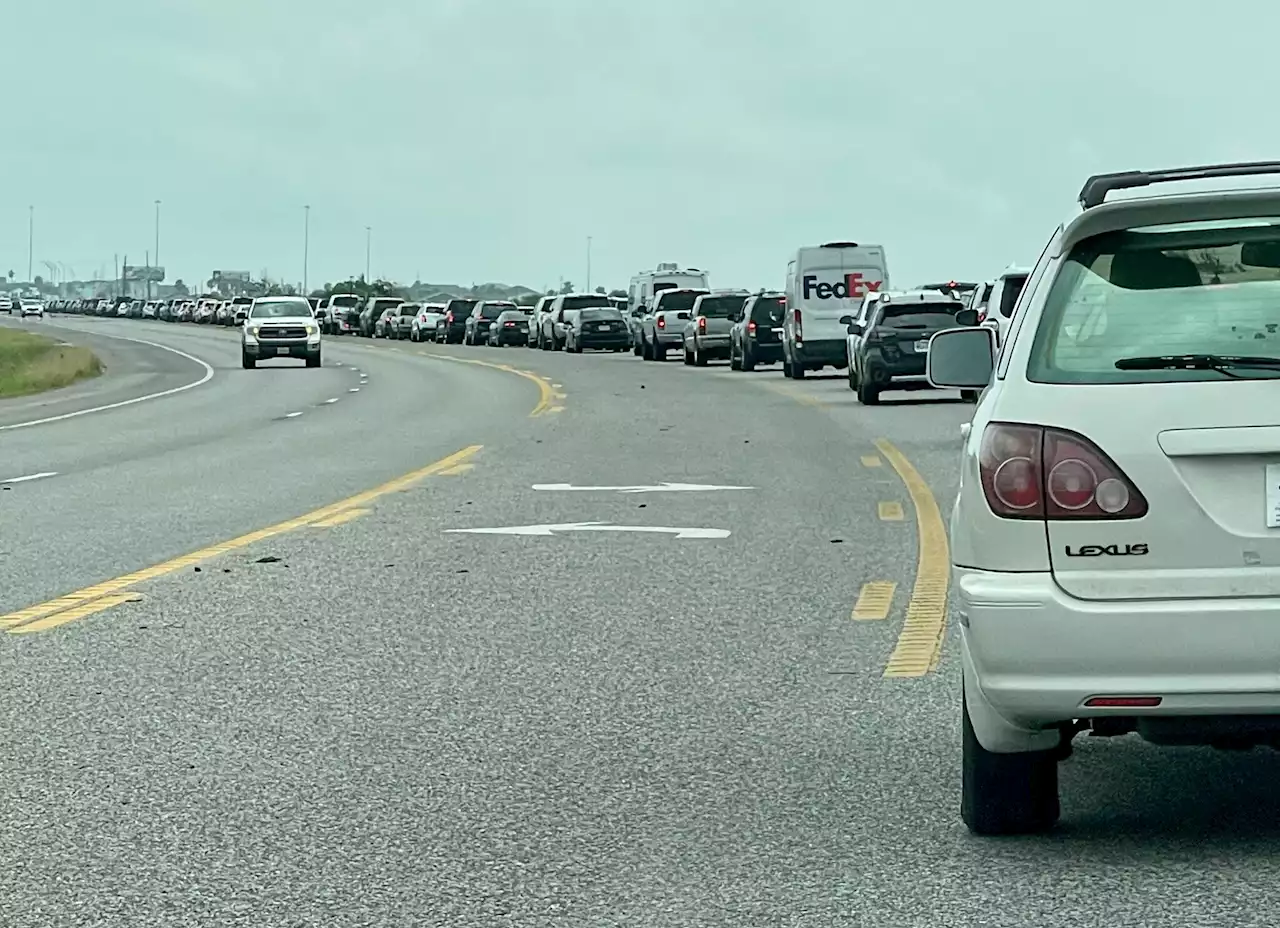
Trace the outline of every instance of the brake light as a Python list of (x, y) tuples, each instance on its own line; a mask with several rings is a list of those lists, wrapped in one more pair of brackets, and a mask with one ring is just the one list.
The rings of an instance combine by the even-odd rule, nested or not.
[(1131, 519), (1144, 517), (1149, 509), (1146, 499), (1132, 482), (1104, 452), (1082, 435), (1059, 429), (1008, 423), (990, 423), (984, 432), (980, 454), (981, 485), (991, 511), (1001, 518), (1057, 520), (1080, 519)]
[(1117, 708), (1152, 708), (1160, 706), (1162, 702), (1162, 697), (1154, 696), (1136, 696), (1134, 697), (1093, 697), (1085, 701), (1085, 706), (1090, 707)]
[(802, 341), (802, 316), (801, 311), (798, 307), (793, 310), (793, 317), (794, 337), (796, 341)]
[(509, 321), (504, 323), (504, 327), (515, 327), (516, 323), (511, 321)]
[(659, 329), (665, 329), (665, 318), (660, 316), (656, 319), (656, 327)]
[(749, 321), (746, 327), (748, 334), (755, 334), (757, 327), (756, 321)]
[(984, 322), (987, 317), (988, 311), (988, 307), (984, 306), (979, 310), (978, 317), (978, 322), (980, 323)]
[(701, 333), (705, 333), (707, 329), (707, 324), (706, 317), (699, 317), (698, 322), (698, 331)]
[(447, 322), (452, 323), (454, 322), (454, 316), (452, 312), (447, 314), (446, 319)]

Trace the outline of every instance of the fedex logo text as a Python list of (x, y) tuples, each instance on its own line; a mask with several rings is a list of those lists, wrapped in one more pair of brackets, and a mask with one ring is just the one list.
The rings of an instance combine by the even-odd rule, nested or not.
[(880, 291), (882, 281), (865, 280), (861, 273), (847, 273), (844, 279), (833, 284), (820, 282), (815, 275), (808, 275), (802, 278), (803, 296), (806, 300), (815, 296), (818, 300), (833, 299), (859, 299), (868, 293)]

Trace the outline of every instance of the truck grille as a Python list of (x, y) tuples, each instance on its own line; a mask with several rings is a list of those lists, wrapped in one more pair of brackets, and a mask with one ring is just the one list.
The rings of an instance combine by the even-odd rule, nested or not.
[(305, 339), (307, 335), (306, 328), (300, 327), (271, 326), (273, 327), (263, 327), (259, 332), (259, 339)]

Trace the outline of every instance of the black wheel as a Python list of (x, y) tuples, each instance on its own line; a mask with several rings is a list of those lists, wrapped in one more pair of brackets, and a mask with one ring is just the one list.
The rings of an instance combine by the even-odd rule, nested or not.
[(1057, 750), (1047, 750), (1010, 754), (999, 754), (988, 751), (977, 741), (964, 699), (962, 703), (962, 784), (961, 817), (971, 832), (980, 835), (1010, 835), (1043, 833), (1053, 828), (1060, 816)]
[(850, 363), (848, 367), (847, 377), (850, 390), (854, 391), (858, 391), (858, 382), (854, 364)]
[(708, 357), (695, 345), (693, 356), (693, 364), (696, 366), (706, 367), (708, 363)]
[(749, 344), (743, 348), (742, 355), (740, 359), (740, 370), (746, 372), (750, 372), (755, 369), (756, 363), (751, 351)]
[(979, 391), (975, 390), (961, 390), (961, 400), (968, 403), (977, 403), (979, 396)]
[(318, 351), (314, 356), (308, 356), (305, 360), (306, 367), (311, 368), (318, 368), (322, 366), (322, 360), (321, 355)]
[(796, 380), (801, 380), (805, 378), (806, 369), (804, 365), (793, 363), (791, 377)]
[(859, 382), (856, 388), (857, 397), (859, 402), (864, 405), (878, 405), (880, 400), (880, 389), (873, 384)]
[(254, 369), (256, 366), (256, 359), (242, 350), (242, 368), (247, 369)]

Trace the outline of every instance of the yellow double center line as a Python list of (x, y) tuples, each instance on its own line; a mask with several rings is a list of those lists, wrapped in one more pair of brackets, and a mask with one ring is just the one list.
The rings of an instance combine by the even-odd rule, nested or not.
[(161, 577), (270, 538), (325, 521), (359, 508), (383, 496), (406, 489), (421, 480), (462, 464), (481, 450), (482, 445), (471, 445), (433, 463), (357, 495), (306, 514), (132, 573), (88, 587), (53, 600), (0, 616), (0, 626), (18, 634), (42, 631), (107, 609), (139, 597), (137, 593), (127, 591), (130, 586)]

